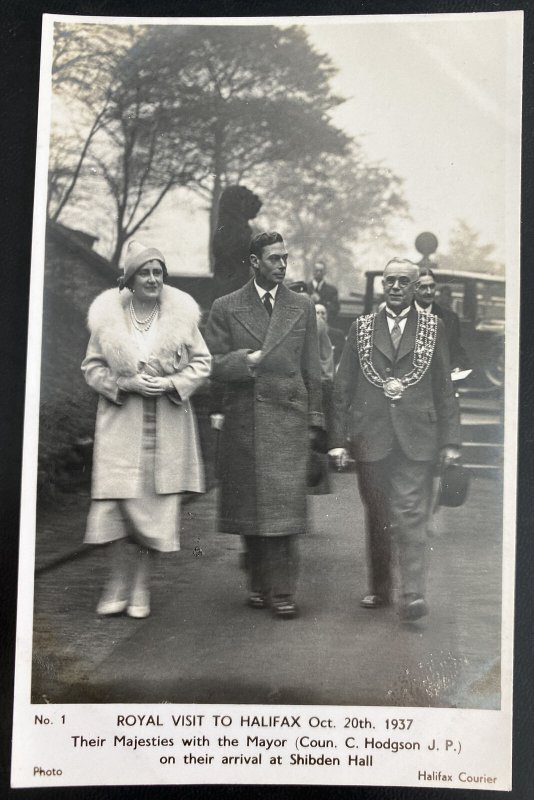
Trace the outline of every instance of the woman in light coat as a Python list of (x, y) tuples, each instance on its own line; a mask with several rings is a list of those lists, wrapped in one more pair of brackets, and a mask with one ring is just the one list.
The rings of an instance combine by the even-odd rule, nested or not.
[(187, 294), (164, 284), (167, 273), (164, 257), (158, 250), (131, 241), (119, 290), (107, 290), (97, 297), (89, 309), (88, 324), (91, 336), (82, 368), (87, 383), (99, 394), (94, 447), (92, 483), (92, 502), (88, 518), (85, 542), (96, 544), (110, 543), (110, 575), (97, 607), (97, 613), (104, 615), (126, 612), (131, 617), (144, 618), (150, 613), (149, 577), (151, 552), (173, 552), (179, 549), (180, 492), (204, 492), (203, 470), (195, 418), (188, 399), (210, 374), (211, 357), (198, 328), (200, 313), (195, 301)]

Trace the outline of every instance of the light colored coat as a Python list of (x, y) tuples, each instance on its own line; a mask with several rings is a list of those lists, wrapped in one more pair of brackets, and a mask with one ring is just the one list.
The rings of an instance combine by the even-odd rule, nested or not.
[(82, 368), (86, 381), (99, 395), (93, 460), (92, 495), (93, 499), (126, 499), (142, 496), (143, 397), (138, 394), (122, 392), (117, 385), (118, 378), (142, 372), (171, 378), (177, 394), (169, 393), (155, 399), (156, 415), (155, 487), (158, 495), (187, 491), (204, 492), (204, 477), (196, 423), (189, 399), (210, 374), (211, 357), (198, 328), (200, 313), (195, 301), (188, 294), (164, 285), (160, 297), (160, 311), (148, 361), (142, 361), (131, 333), (129, 313), (130, 293), (111, 289), (98, 296), (89, 309), (88, 325), (91, 336)]
[[(223, 406), (225, 419), (220, 448), (221, 460), (220, 526), (222, 531), (247, 535), (278, 536), (306, 532), (306, 472), (309, 456), (308, 426), (322, 426), (320, 369), (315, 308), (309, 297), (292, 292), (283, 285), (278, 288), (272, 316), (268, 316), (255, 288), (253, 280), (241, 289), (214, 301), (206, 331), (206, 340), (213, 356), (213, 378), (226, 384)], [(262, 349), (263, 359), (251, 373), (246, 362), (247, 353)]]

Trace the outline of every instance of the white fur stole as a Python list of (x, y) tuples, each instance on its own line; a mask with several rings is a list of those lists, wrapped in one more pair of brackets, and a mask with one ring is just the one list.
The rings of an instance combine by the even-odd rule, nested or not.
[[(98, 340), (101, 351), (110, 368), (120, 375), (136, 374), (139, 356), (130, 332), (129, 306), (131, 298), (130, 291), (124, 290), (119, 293), (118, 289), (110, 289), (105, 291), (94, 300), (89, 309), (87, 322), (90, 333)], [(182, 348), (192, 344), (200, 318), (200, 310), (193, 298), (189, 294), (164, 284), (159, 298), (160, 310), (154, 338), (151, 349), (163, 365), (168, 365), (168, 371), (172, 371), (176, 353), (182, 353)]]

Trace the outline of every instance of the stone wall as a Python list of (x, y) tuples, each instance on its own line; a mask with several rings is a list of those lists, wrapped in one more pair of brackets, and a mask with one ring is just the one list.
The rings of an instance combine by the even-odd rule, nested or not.
[[(91, 302), (101, 292), (116, 285), (118, 271), (88, 246), (87, 242), (63, 226), (51, 223), (48, 227), (45, 254), (45, 274), (43, 302), (43, 336), (42, 341), (38, 486), (41, 499), (53, 500), (59, 493), (76, 489), (81, 485), (89, 486), (97, 396), (85, 383), (80, 368), (86, 349), (88, 338), (86, 315)], [(197, 416), (206, 469), (207, 484), (212, 487), (214, 480), (214, 459), (215, 437), (209, 426), (210, 399), (208, 387), (192, 399)], [(181, 289), (180, 280), (175, 277), (171, 282)]]
[(48, 227), (45, 253), (43, 307), (43, 331), (42, 342), (38, 486), (41, 497), (54, 498), (58, 492), (76, 487), (81, 482), (88, 483), (97, 397), (86, 385), (80, 369), (88, 341), (86, 316), (90, 303), (99, 293), (115, 284), (117, 272), (72, 232), (51, 222)]

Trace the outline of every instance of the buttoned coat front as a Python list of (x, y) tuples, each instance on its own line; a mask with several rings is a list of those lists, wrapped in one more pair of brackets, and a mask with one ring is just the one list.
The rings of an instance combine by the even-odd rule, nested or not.
[[(331, 447), (345, 447), (349, 439), (358, 461), (379, 461), (391, 452), (395, 438), (407, 458), (416, 461), (434, 461), (441, 447), (460, 444), (459, 412), (450, 377), (450, 365), (447, 343), (443, 323), (438, 319), (436, 339), (429, 367), (419, 382), (406, 388), (400, 399), (387, 399), (382, 388), (372, 384), (363, 373), (358, 354), (356, 321), (351, 327), (336, 376), (334, 393), (335, 423)], [(372, 362), (382, 380), (393, 377), (402, 378), (413, 368), (414, 347), (419, 315), (412, 306), (396, 355), (391, 340), (384, 309), (375, 314)]]
[(154, 481), (156, 494), (204, 491), (204, 473), (195, 418), (189, 399), (209, 376), (211, 357), (197, 326), (200, 314), (197, 304), (188, 294), (169, 286), (163, 286), (159, 301), (160, 311), (149, 360), (142, 361), (132, 341), (129, 314), (130, 292), (111, 289), (98, 296), (89, 308), (88, 325), (91, 336), (82, 368), (87, 384), (99, 394), (93, 460), (92, 499), (125, 499), (139, 497), (143, 494), (142, 458), (143, 452), (143, 396), (122, 392), (117, 385), (117, 378), (143, 372), (171, 378), (176, 391), (155, 399), (156, 428)]
[[(266, 313), (252, 279), (244, 288), (214, 301), (205, 335), (213, 360), (213, 377), (225, 384), (223, 405), (224, 421), (220, 450), (221, 457), (220, 526), (222, 531), (244, 535), (280, 536), (301, 533), (306, 530), (306, 473), (309, 455), (308, 426), (322, 427), (321, 386), (315, 310), (309, 296), (293, 293), (283, 285), (279, 285), (271, 318)], [(260, 363), (251, 372), (246, 362), (247, 354), (258, 350), (264, 354)]]

